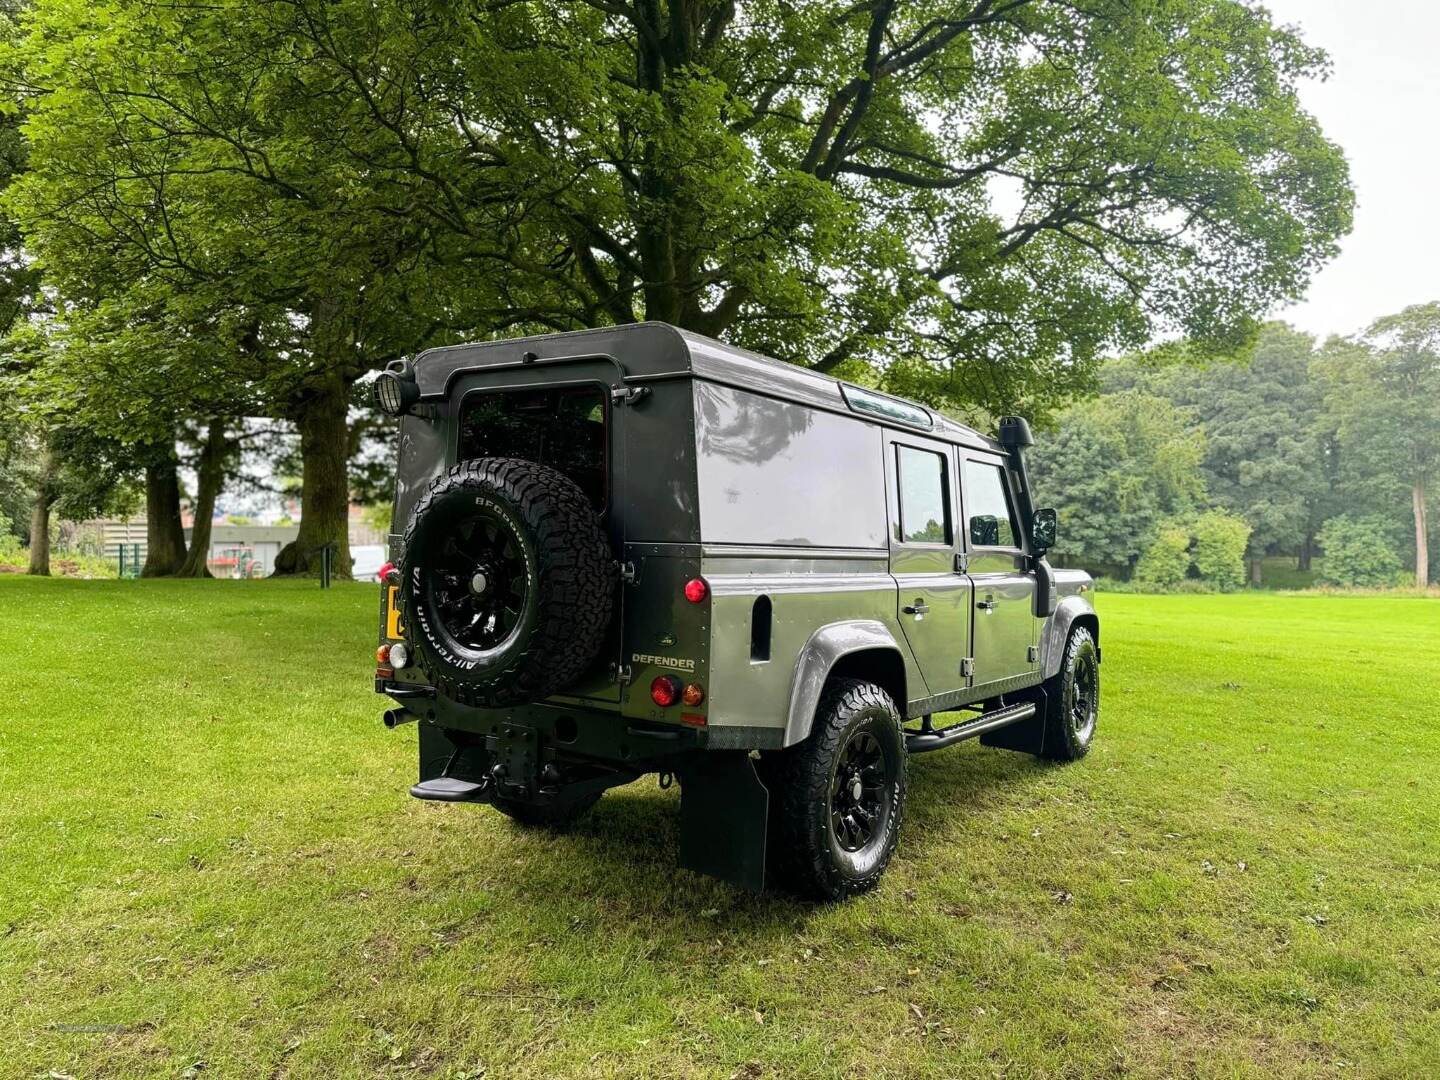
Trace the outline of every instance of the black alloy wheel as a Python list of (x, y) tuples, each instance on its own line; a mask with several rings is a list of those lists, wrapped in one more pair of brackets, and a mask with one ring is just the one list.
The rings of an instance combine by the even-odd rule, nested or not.
[(1073, 673), (1067, 689), (1066, 709), (1073, 735), (1079, 743), (1088, 744), (1093, 735), (1098, 716), (1098, 669), (1093, 651), (1085, 650), (1076, 655)]
[(830, 812), (832, 836), (842, 850), (853, 853), (863, 850), (884, 827), (891, 805), (886, 793), (886, 774), (884, 754), (879, 741), (870, 730), (853, 730), (840, 753), (831, 790)]
[(1092, 631), (1084, 625), (1073, 628), (1067, 640), (1059, 672), (1045, 683), (1046, 718), (1043, 756), (1054, 760), (1071, 761), (1084, 756), (1092, 745), (1098, 722), (1100, 695), (1099, 652)]
[(531, 596), (522, 540), (515, 533), (511, 523), (493, 511), (478, 508), (468, 519), (458, 522), (433, 563), (433, 570), (425, 584), (426, 599), (447, 636), (463, 649), (484, 653), (500, 648), (517, 631)]
[(573, 685), (595, 664), (609, 628), (616, 602), (617, 566), (599, 516), (575, 482), (550, 467), (520, 459), (482, 458), (460, 463), (434, 479), (420, 498), (406, 528), (401, 559), (399, 599), (405, 639), (414, 646), (416, 663), (441, 697), (472, 706), (497, 707), (540, 701)]
[(773, 869), (781, 882), (796, 892), (822, 900), (837, 901), (868, 891), (878, 885), (896, 846), (905, 803), (907, 758), (901, 718), (888, 692), (873, 683), (837, 677), (822, 692), (810, 736), (794, 747), (762, 757), (762, 776), (772, 795), (771, 818), (775, 831), (770, 849)]

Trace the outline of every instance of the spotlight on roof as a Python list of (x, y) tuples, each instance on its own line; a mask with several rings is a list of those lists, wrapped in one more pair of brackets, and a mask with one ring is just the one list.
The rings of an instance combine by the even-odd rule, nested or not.
[(420, 389), (411, 363), (407, 360), (397, 360), (389, 364), (373, 383), (374, 400), (378, 408), (387, 415), (398, 416), (408, 411), (420, 399)]

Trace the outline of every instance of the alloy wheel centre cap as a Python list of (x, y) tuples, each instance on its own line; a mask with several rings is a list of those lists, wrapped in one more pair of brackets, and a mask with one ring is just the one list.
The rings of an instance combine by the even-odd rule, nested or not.
[(482, 572), (477, 572), (471, 577), (470, 588), (473, 594), (482, 595), (488, 587), (488, 581), (486, 575)]
[(863, 794), (863, 785), (858, 774), (852, 777), (850, 784), (850, 792), (851, 796), (854, 800), (859, 801)]

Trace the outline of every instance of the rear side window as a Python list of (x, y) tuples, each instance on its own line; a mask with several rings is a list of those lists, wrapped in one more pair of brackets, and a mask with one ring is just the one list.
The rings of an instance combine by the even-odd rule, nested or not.
[(600, 386), (576, 386), (529, 390), (490, 392), (466, 396), (461, 410), (458, 461), (484, 457), (509, 457), (523, 459), (552, 467), (575, 482), (597, 510), (604, 508), (607, 499), (606, 434), (607, 413), (604, 392)]
[(1020, 542), (1003, 470), (1000, 466), (967, 459), (964, 464), (964, 493), (970, 542), (973, 546), (1004, 547), (1020, 547)]
[(896, 446), (900, 501), (900, 542), (946, 544), (951, 542), (951, 532), (944, 457), (939, 454), (905, 446)]

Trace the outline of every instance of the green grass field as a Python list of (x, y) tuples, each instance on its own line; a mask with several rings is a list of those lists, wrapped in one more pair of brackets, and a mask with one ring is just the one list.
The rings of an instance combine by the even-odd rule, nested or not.
[(1055, 766), (971, 744), (913, 761), (910, 810), (896, 860), (879, 892), (838, 908), (744, 895), (676, 868), (678, 796), (650, 780), (610, 793), (584, 825), (560, 837), (520, 830), (489, 809), (412, 802), (415, 729), (385, 732), (369, 679), (376, 597), (372, 586), (318, 591), (313, 584), (35, 581), (0, 579), (5, 721), (0, 726), (0, 1075), (97, 1077), (498, 1077), (1432, 1076), (1440, 1069), (1440, 604), (1433, 600), (1274, 596), (1104, 596), (1103, 707), (1095, 751), (1079, 765)]

